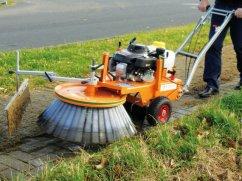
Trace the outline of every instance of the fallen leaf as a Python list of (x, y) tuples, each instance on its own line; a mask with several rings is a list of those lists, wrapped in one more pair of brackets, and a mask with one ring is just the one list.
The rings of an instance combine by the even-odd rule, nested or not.
[(217, 175), (220, 180), (232, 180), (230, 171), (228, 170), (226, 170), (226, 171), (218, 175)]
[(95, 165), (95, 167), (97, 170), (101, 170), (102, 169), (106, 166), (107, 162), (107, 159), (103, 158), (101, 159), (101, 163), (97, 165)]
[(209, 131), (200, 131), (200, 133), (199, 131), (197, 136), (199, 140), (200, 140), (208, 136), (209, 135)]

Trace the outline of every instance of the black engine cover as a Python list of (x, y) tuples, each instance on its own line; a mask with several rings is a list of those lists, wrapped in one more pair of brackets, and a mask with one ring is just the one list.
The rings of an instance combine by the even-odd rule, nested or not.
[(129, 45), (128, 49), (120, 51), (114, 54), (113, 59), (112, 57), (113, 62), (118, 63), (125, 63), (129, 65), (131, 65), (131, 64), (136, 67), (139, 68), (154, 67), (156, 62), (157, 58), (153, 56), (148, 56), (148, 48), (145, 46), (140, 45), (136, 45), (130, 44), (132, 45)]

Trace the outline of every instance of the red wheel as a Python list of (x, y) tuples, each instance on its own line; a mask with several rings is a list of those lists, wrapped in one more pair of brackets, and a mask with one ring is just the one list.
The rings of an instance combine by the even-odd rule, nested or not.
[(151, 102), (149, 108), (148, 106), (147, 115), (146, 117), (148, 122), (152, 125), (163, 124), (169, 121), (169, 119), (171, 115), (172, 109), (170, 101), (167, 98), (163, 97), (158, 97)]

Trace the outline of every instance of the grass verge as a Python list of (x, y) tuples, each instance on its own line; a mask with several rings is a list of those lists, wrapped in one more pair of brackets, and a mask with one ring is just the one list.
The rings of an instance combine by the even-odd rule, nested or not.
[(201, 180), (212, 180), (220, 179), (237, 180), (241, 179), (242, 159), (241, 121), (242, 107), (242, 91), (226, 95), (226, 96), (220, 99), (216, 99), (205, 105), (201, 106), (199, 110), (192, 115), (184, 117), (180, 120), (152, 128), (143, 134), (132, 138), (121, 140), (96, 153), (89, 153), (83, 150), (74, 158), (67, 160), (62, 160), (52, 165), (48, 165), (34, 180), (172, 180), (176, 179)]

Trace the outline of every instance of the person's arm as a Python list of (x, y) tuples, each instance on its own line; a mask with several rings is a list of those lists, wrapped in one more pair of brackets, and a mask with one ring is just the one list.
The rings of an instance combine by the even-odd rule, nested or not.
[(201, 0), (198, 6), (198, 9), (202, 12), (206, 12), (207, 11), (207, 7), (210, 5), (209, 0)]
[(242, 18), (242, 8), (238, 8), (235, 12), (235, 16), (238, 18)]

